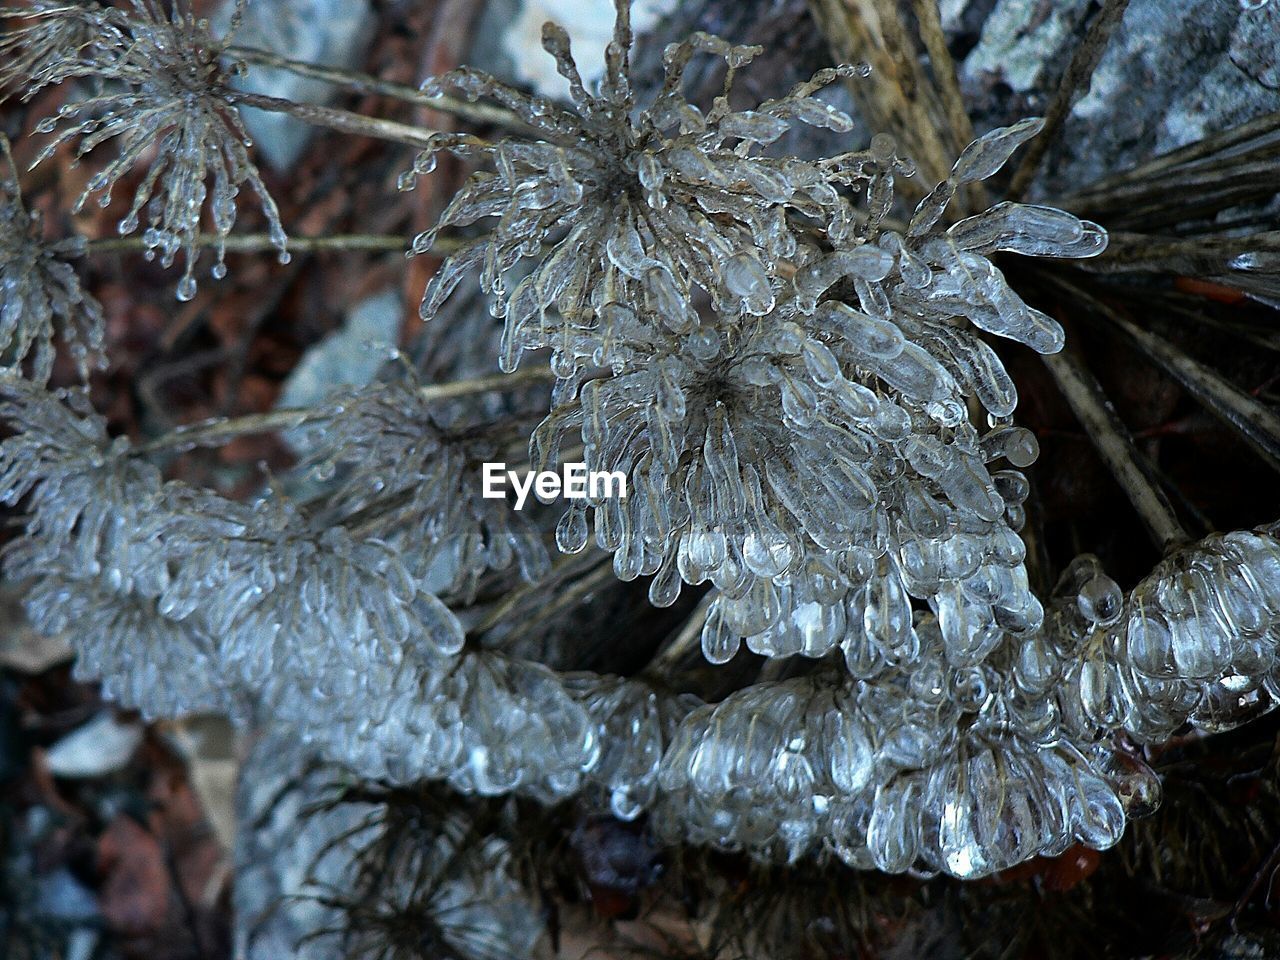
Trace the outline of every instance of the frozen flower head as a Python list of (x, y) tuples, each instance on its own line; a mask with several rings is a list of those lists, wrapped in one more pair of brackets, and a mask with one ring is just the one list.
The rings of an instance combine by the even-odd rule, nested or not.
[[(1018, 428), (1002, 426), (982, 434), (969, 422), (962, 383), (925, 348), (908, 340), (894, 322), (830, 300), (806, 316), (789, 296), (765, 317), (717, 317), (671, 345), (619, 308), (602, 314), (599, 336), (615, 353), (615, 373), (586, 382), (577, 398), (559, 405), (533, 434), (531, 460), (550, 470), (572, 433), (580, 433), (588, 470), (626, 473), (628, 498), (590, 497), (573, 505), (558, 528), (558, 545), (567, 552), (581, 549), (589, 537), (588, 508), (594, 508), (595, 540), (614, 553), (616, 573), (624, 579), (651, 574), (650, 599), (661, 606), (674, 602), (682, 583), (712, 583), (719, 591), (703, 634), (704, 652), (716, 663), (733, 657), (743, 637), (757, 653), (820, 656), (841, 643), (860, 673), (879, 658), (910, 663), (917, 654), (909, 636), (909, 595), (931, 602), (944, 620), (948, 655), (957, 661), (980, 660), (1005, 633), (1038, 628), (1041, 613), (1021, 566), (1025, 551), (1017, 535), (1028, 485), (1017, 469), (995, 470), (987, 463), (1024, 467), (1035, 459), (1035, 441)], [(855, 256), (862, 276), (883, 279), (892, 261), (883, 251), (869, 247)]]
[(4, 19), (4, 31), (0, 36), (0, 88), (8, 88), (7, 93), (21, 88), (27, 97), (44, 86), (76, 73), (74, 63), (91, 61), (96, 53), (121, 41), (120, 26), (123, 19), (118, 11), (92, 3), (73, 2), (69, 0), (35, 0), (29, 7), (0, 8), (0, 18)]
[(527, 581), (535, 582), (548, 572), (549, 556), (539, 531), (526, 514), (513, 511), (505, 499), (483, 498), (482, 463), (504, 459), (503, 446), (468, 421), (446, 428), (437, 421), (438, 408), (424, 399), (416, 379), (409, 377), (336, 393), (315, 416), (326, 425), (317, 434), (307, 459), (312, 479), (334, 483), (318, 507), (328, 521), (345, 522), (357, 519), (368, 535), (375, 536), (398, 549), (412, 573), (440, 592), (473, 596), (483, 573), (516, 567)]
[[(570, 327), (592, 328), (592, 318), (608, 304), (627, 304), (645, 324), (679, 337), (699, 326), (693, 292), (705, 290), (717, 310), (732, 317), (768, 314), (776, 300), (771, 278), (796, 246), (788, 215), (815, 216), (839, 200), (823, 169), (809, 162), (754, 156), (758, 148), (778, 140), (795, 121), (848, 131), (852, 119), (812, 96), (825, 85), (857, 72), (852, 66), (827, 69), (781, 98), (742, 112), (731, 109), (728, 95), (736, 72), (761, 51), (759, 47), (737, 47), (702, 33), (666, 50), (666, 83), (650, 105), (638, 108), (629, 80), (629, 0), (617, 0), (617, 20), (599, 90), (588, 91), (579, 77), (564, 29), (548, 22), (542, 42), (569, 83), (573, 108), (520, 92), (483, 73), (465, 67), (426, 83), (427, 91), (491, 99), (512, 110), (531, 129), (531, 138), (484, 143), (471, 138), (441, 137), (440, 147), (484, 158), (493, 169), (474, 174), (431, 230), (419, 237), (415, 249), (428, 250), (439, 230), (493, 220), (484, 235), (447, 260), (430, 285), (421, 311), (431, 317), (469, 268), (482, 267), (482, 286), (493, 295), (494, 315), (507, 317), (501, 366), (514, 369), (522, 350), (543, 345), (560, 346)], [(686, 101), (680, 89), (685, 67), (698, 52), (723, 57), (727, 66), (724, 92), (706, 112)], [(532, 271), (508, 297), (504, 275), (524, 258), (536, 261)], [(434, 167), (435, 151), (426, 151), (414, 169), (423, 174)], [(562, 349), (556, 362), (570, 369), (578, 360)]]
[(49, 81), (88, 76), (110, 82), (107, 91), (67, 105), (38, 125), (39, 132), (58, 134), (38, 155), (37, 163), (51, 156), (62, 143), (79, 138), (78, 157), (109, 140), (118, 139), (118, 156), (90, 179), (78, 207), (97, 191), (101, 207), (110, 205), (113, 186), (145, 155), (150, 165), (119, 228), (121, 234), (134, 233), (145, 221), (144, 240), (149, 257), (159, 253), (162, 264), (170, 266), (180, 251), (186, 261), (177, 296), (186, 301), (195, 295), (194, 268), (199, 255), (201, 219), (207, 203), (215, 237), (216, 261), (211, 271), (216, 278), (226, 274), (224, 240), (234, 225), (238, 192), (247, 182), (259, 197), (273, 241), (284, 261), (286, 240), (277, 209), (248, 153), (251, 142), (226, 92), (230, 69), (221, 62), (226, 41), (212, 36), (207, 21), (193, 17), (186, 0), (174, 0), (167, 14), (160, 0), (131, 0), (127, 15), (110, 18), (115, 30), (107, 42), (65, 51), (64, 62), (48, 67)]
[[(0, 177), (0, 366), (15, 366), (34, 353), (32, 373), (37, 381), (46, 383), (52, 372), (55, 355), (55, 336), (62, 336), (83, 379), (91, 367), (103, 364), (104, 319), (98, 302), (82, 288), (78, 275), (66, 260), (83, 252), (83, 242), (79, 237), (46, 244), (42, 237), (40, 218), (24, 209), (15, 172), (10, 163), (7, 176)], [(0, 138), (0, 149), (6, 162), (10, 159), (8, 142)]]

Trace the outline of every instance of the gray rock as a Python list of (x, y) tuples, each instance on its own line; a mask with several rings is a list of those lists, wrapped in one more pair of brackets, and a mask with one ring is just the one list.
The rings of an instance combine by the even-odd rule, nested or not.
[[(1077, 27), (1089, 5), (1089, 0), (1000, 0), (985, 19), (980, 41), (966, 59), (962, 71), (962, 80), (970, 90), (983, 90), (1001, 82), (1014, 92), (1038, 99), (1043, 97), (1061, 71), (1055, 70), (1069, 53)], [(948, 19), (953, 30), (960, 21), (963, 11), (953, 4)]]
[(42, 916), (70, 923), (90, 923), (100, 921), (101, 917), (95, 895), (83, 885), (64, 867), (36, 879), (37, 909)]
[[(1065, 126), (1040, 190), (1045, 194), (1064, 192), (1280, 107), (1276, 39), (1280, 32), (1280, 11), (1275, 3), (1248, 8), (1233, 0), (1133, 0), (1091, 80), (1090, 90), (1078, 100)], [(1072, 53), (1083, 36), (1088, 0), (999, 0), (983, 24), (981, 39), (962, 65), (963, 82), (979, 131), (1045, 110)], [(952, 26), (971, 8), (971, 4), (949, 4)]]
[(1242, 12), (1231, 35), (1228, 52), (1231, 63), (1255, 81), (1270, 90), (1280, 90), (1280, 4), (1263, 1), (1263, 5), (1249, 8)]
[[(329, 335), (308, 350), (286, 381), (277, 402), (279, 408), (305, 408), (316, 406), (335, 388), (342, 386), (363, 386), (370, 383), (397, 343), (402, 315), (401, 297), (396, 290), (389, 288), (358, 303), (352, 310), (343, 327)], [(308, 427), (285, 432), (285, 438), (296, 451), (310, 450)]]
[[(541, 28), (546, 21), (553, 21), (563, 26), (570, 36), (577, 65), (585, 84), (590, 88), (600, 79), (604, 70), (604, 50), (611, 38), (615, 17), (614, 0), (492, 0), (482, 14), (470, 60), (474, 65), (507, 77), (545, 96), (566, 97), (568, 93), (567, 81), (558, 74), (554, 60), (541, 46)], [(632, 25), (636, 33), (644, 33), (675, 6), (675, 0), (633, 0)]]
[[(294, 59), (329, 67), (354, 68), (360, 63), (372, 37), (374, 20), (369, 0), (274, 0), (270, 3), (249, 3), (234, 42), (238, 45), (263, 49)], [(243, 110), (244, 122), (267, 163), (278, 172), (290, 169), (306, 147), (315, 128), (287, 115), (252, 109)], [(287, 71), (252, 65), (240, 86), (249, 91), (299, 102), (325, 103), (333, 98), (334, 86), (321, 81), (298, 76)], [(220, 13), (225, 27), (233, 4), (228, 1)]]
[(109, 711), (100, 714), (93, 720), (62, 738), (49, 749), (47, 759), (49, 769), (55, 776), (69, 778), (84, 778), (101, 776), (121, 769), (127, 764), (141, 741), (143, 734), (141, 726), (136, 723), (122, 723)]

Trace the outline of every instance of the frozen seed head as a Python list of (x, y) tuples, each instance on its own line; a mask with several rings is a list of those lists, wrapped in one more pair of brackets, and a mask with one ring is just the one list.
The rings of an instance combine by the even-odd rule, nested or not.
[[(989, 258), (997, 251), (1056, 257), (1096, 256), (1107, 243), (1102, 228), (1052, 208), (1006, 203), (947, 228), (943, 215), (959, 187), (991, 177), (1042, 124), (1034, 119), (991, 131), (965, 149), (952, 170), (902, 225), (893, 226), (894, 178), (915, 172), (888, 135), (875, 136), (869, 148), (816, 162), (757, 155), (796, 121), (850, 130), (851, 120), (813, 96), (824, 84), (865, 71), (836, 67), (751, 111), (732, 111), (727, 98), (735, 73), (759, 52), (699, 34), (665, 52), (666, 82), (649, 107), (637, 109), (628, 76), (628, 4), (621, 0), (605, 80), (591, 93), (579, 80), (563, 31), (549, 23), (543, 41), (569, 82), (573, 109), (522, 93), (465, 67), (428, 84), (429, 91), (494, 100), (519, 114), (536, 135), (489, 145), (446, 134), (439, 147), (489, 160), (448, 207), (436, 229), (490, 222), (484, 233), (443, 264), (424, 300), (423, 316), (431, 316), (470, 268), (477, 268), (504, 328), (498, 364), (511, 371), (526, 350), (549, 347), (558, 384), (551, 413), (530, 443), (533, 462), (554, 469), (567, 439), (580, 433), (589, 470), (626, 473), (630, 497), (574, 505), (556, 531), (561, 550), (579, 551), (590, 537), (590, 508), (598, 544), (613, 552), (619, 578), (651, 575), (650, 598), (658, 606), (673, 603), (683, 584), (712, 583), (718, 590), (703, 635), (704, 652), (716, 663), (733, 657), (743, 640), (757, 653), (820, 656), (841, 645), (852, 670), (862, 676), (882, 662), (912, 663), (919, 654), (906, 629), (912, 596), (935, 609), (955, 662), (980, 662), (1004, 637), (1038, 630), (1044, 612), (1028, 587), (1019, 537), (1028, 485), (1017, 469), (988, 469), (999, 458), (1018, 468), (1036, 459), (1034, 439), (1008, 425), (1018, 402), (1014, 384), (983, 333), (1007, 337), (1047, 353), (1062, 348), (1062, 327), (1018, 298)], [(725, 90), (705, 112), (680, 95), (683, 69), (700, 52), (724, 58)], [(970, 423), (969, 398), (983, 405), (995, 429), (983, 435)], [(508, 275), (526, 257), (535, 262), (508, 293)], [(417, 171), (431, 169), (436, 151), (426, 151)], [(580, 386), (586, 369), (604, 373)]]
[(482, 463), (502, 459), (500, 447), (473, 429), (445, 429), (436, 422), (434, 407), (423, 399), (415, 379), (409, 377), (334, 394), (316, 416), (326, 429), (318, 431), (305, 463), (312, 479), (329, 485), (319, 505), (326, 517), (340, 523), (363, 517), (363, 530), (394, 547), (405, 559), (414, 576), (432, 584), (436, 591), (471, 596), (484, 572), (516, 568), (529, 583), (542, 578), (549, 566), (549, 555), (541, 535), (527, 514), (513, 511), (505, 500), (483, 498)]
[[(707, 621), (728, 621), (727, 600), (762, 610), (757, 584), (767, 583), (806, 643), (821, 635), (822, 609), (837, 610), (844, 656), (786, 680), (757, 682), (710, 705), (634, 680), (555, 671), (487, 649), (465, 650), (460, 621), (407, 570), (403, 545), (365, 537), (273, 497), (246, 505), (161, 479), (159, 471), (108, 440), (99, 417), (24, 380), (4, 379), (0, 412), (14, 432), (0, 446), (0, 499), (26, 502), (32, 515), (25, 535), (7, 550), (8, 569), (38, 578), (28, 609), (38, 629), (67, 632), (81, 657), (81, 674), (105, 673), (107, 693), (162, 716), (200, 705), (256, 713), (308, 737), (309, 748), (362, 777), (404, 783), (436, 778), (469, 795), (523, 794), (551, 803), (577, 794), (629, 819), (646, 810), (659, 837), (747, 851), (758, 859), (792, 859), (822, 851), (860, 869), (941, 871), (964, 879), (985, 876), (1037, 855), (1054, 856), (1076, 842), (1101, 850), (1117, 842), (1126, 820), (1159, 802), (1158, 778), (1139, 758), (1112, 745), (1117, 732), (1140, 742), (1161, 739), (1186, 720), (1206, 730), (1227, 729), (1274, 706), (1280, 553), (1274, 529), (1216, 535), (1172, 554), (1126, 598), (1093, 557), (1081, 557), (1066, 570), (1039, 624), (1007, 599), (1025, 592), (1019, 541), (1004, 520), (984, 526), (940, 500), (949, 537), (921, 498), (942, 489), (934, 451), (904, 456), (903, 476), (919, 474), (887, 508), (886, 546), (861, 587), (838, 583), (828, 569), (761, 578), (740, 598), (721, 590)], [(961, 440), (987, 463), (1024, 457), (1035, 448), (1015, 427)], [(356, 418), (394, 431), (407, 400), (383, 398)], [(1008, 511), (1026, 492), (1010, 470), (988, 473)], [(800, 604), (780, 599), (803, 583), (813, 592)], [(933, 608), (912, 610), (912, 596)]]
[[(696, 290), (706, 291), (716, 309), (729, 316), (761, 316), (776, 303), (776, 266), (794, 252), (795, 238), (787, 216), (817, 217), (839, 200), (822, 169), (812, 162), (756, 156), (756, 150), (777, 140), (796, 122), (849, 131), (852, 119), (813, 96), (827, 84), (856, 72), (851, 66), (825, 70), (784, 97), (742, 112), (731, 109), (727, 98), (736, 71), (761, 52), (700, 33), (666, 50), (666, 82), (652, 103), (638, 110), (629, 79), (630, 28), (627, 0), (620, 0), (605, 76), (597, 92), (586, 91), (576, 70), (565, 31), (548, 23), (542, 42), (570, 83), (570, 107), (511, 88), (470, 67), (452, 71), (424, 85), (429, 92), (490, 99), (516, 112), (534, 135), (483, 146), (444, 136), (439, 148), (482, 157), (491, 168), (473, 175), (430, 231), (418, 238), (417, 249), (428, 250), (439, 230), (488, 220), (484, 235), (445, 262), (428, 289), (421, 311), (430, 318), (470, 268), (481, 267), (481, 286), (493, 296), (493, 312), (507, 321), (501, 365), (512, 370), (524, 350), (546, 345), (561, 348), (567, 328), (591, 328), (593, 317), (608, 303), (628, 304), (644, 324), (680, 337), (700, 325), (692, 301)], [(689, 61), (698, 53), (720, 57), (728, 64), (724, 92), (706, 112), (684, 100), (680, 83)], [(523, 259), (534, 260), (533, 271), (508, 294), (504, 275)], [(423, 173), (435, 166), (434, 150), (420, 156), (416, 169)], [(577, 361), (566, 355), (559, 360), (568, 367)]]
[(955, 659), (980, 660), (1005, 634), (1036, 630), (1042, 614), (1021, 566), (1025, 552), (1017, 535), (1028, 485), (1020, 473), (986, 465), (1010, 454), (1026, 464), (1034, 454), (1025, 431), (1003, 426), (983, 438), (968, 421), (961, 385), (949, 371), (893, 324), (834, 301), (805, 316), (789, 298), (764, 317), (716, 318), (672, 345), (616, 310), (605, 314), (605, 335), (619, 363), (612, 375), (590, 380), (537, 427), (531, 442), (531, 462), (553, 470), (567, 445), (580, 434), (588, 470), (625, 473), (628, 498), (600, 496), (573, 505), (557, 527), (557, 544), (567, 553), (582, 549), (589, 537), (588, 508), (594, 508), (595, 541), (614, 554), (615, 572), (624, 580), (651, 574), (650, 599), (662, 607), (674, 602), (683, 584), (713, 583), (718, 592), (702, 635), (704, 653), (715, 663), (732, 658), (744, 638), (754, 651), (772, 656), (821, 656), (840, 644), (859, 673), (883, 661), (910, 663), (920, 654), (910, 637), (910, 596), (936, 605)]
[[(629, 497), (574, 504), (555, 531), (560, 550), (580, 551), (594, 534), (624, 580), (650, 574), (652, 603), (670, 605), (684, 584), (712, 584), (701, 641), (708, 661), (727, 662), (744, 646), (768, 657), (830, 657), (782, 680), (759, 682), (712, 705), (670, 695), (639, 680), (571, 674), (464, 644), (463, 624), (435, 594), (468, 589), (516, 559), (532, 581), (546, 568), (538, 528), (477, 497), (468, 469), (487, 450), (437, 424), (411, 382), (380, 385), (333, 399), (310, 471), (325, 491), (301, 507), (273, 497), (242, 505), (162, 479), (107, 438), (100, 419), (6, 378), (2, 413), (16, 432), (0, 445), (0, 498), (28, 503), (33, 519), (7, 562), (41, 581), (30, 603), (38, 627), (70, 631), (86, 671), (108, 674), (107, 692), (159, 713), (248, 701), (360, 776), (398, 783), (437, 778), (470, 795), (521, 793), (550, 802), (581, 794), (627, 820), (649, 811), (658, 834), (787, 860), (823, 850), (860, 869), (939, 871), (971, 879), (1080, 843), (1103, 849), (1159, 794), (1156, 775), (1112, 740), (1159, 741), (1184, 722), (1222, 731), (1277, 705), (1280, 551), (1275, 529), (1216, 535), (1170, 555), (1127, 597), (1092, 556), (1072, 563), (1044, 607), (1029, 588), (1020, 532), (1036, 440), (1012, 423), (1018, 395), (987, 334), (1050, 352), (1062, 347), (1062, 328), (1018, 299), (991, 260), (995, 253), (1067, 258), (1097, 255), (1107, 243), (1101, 227), (1047, 207), (1007, 202), (948, 226), (945, 211), (959, 187), (991, 177), (1040, 125), (1030, 120), (979, 137), (914, 211), (895, 218), (894, 181), (913, 167), (882, 134), (867, 149), (816, 162), (758, 156), (795, 121), (848, 130), (849, 119), (812, 96), (822, 85), (856, 70), (825, 71), (784, 98), (736, 113), (727, 106), (729, 83), (756, 52), (699, 34), (666, 53), (667, 83), (648, 107), (637, 110), (628, 77), (628, 5), (621, 3), (602, 85), (588, 93), (558, 27), (544, 41), (570, 83), (572, 108), (525, 95), (466, 68), (445, 75), (436, 90), (500, 102), (536, 133), (492, 145), (446, 134), (439, 147), (488, 160), (443, 216), (441, 227), (486, 222), (485, 233), (442, 269), (423, 308), (429, 316), (473, 265), (506, 323), (501, 364), (511, 370), (524, 350), (550, 346), (558, 375), (551, 413), (531, 438), (531, 460), (545, 470), (581, 447), (589, 469), (626, 473)], [(238, 170), (246, 142), (223, 100), (219, 46), (189, 14), (136, 2), (104, 41), (29, 62), (34, 83), (64, 75), (123, 81), (125, 91), (89, 100), (85, 147), (122, 136), (122, 158), (102, 175), (105, 191), (152, 142), (161, 147), (132, 215), (150, 217), (155, 250), (189, 254), (212, 173), (215, 221), (230, 228)], [(10, 343), (37, 353), (81, 299), (76, 287), (45, 310), (23, 287), (50, 267), (25, 212), (9, 205), (0, 247)], [(724, 59), (725, 93), (704, 112), (681, 97), (681, 71), (699, 53)], [(51, 28), (58, 11), (41, 3), (31, 21)], [(533, 269), (506, 291), (521, 259)]]
[(250, 140), (227, 93), (228, 68), (221, 62), (225, 41), (211, 35), (207, 21), (193, 17), (186, 0), (175, 0), (167, 7), (159, 0), (131, 0), (127, 13), (110, 17), (113, 30), (92, 46), (65, 51), (65, 63), (45, 71), (50, 78), (89, 77), (109, 83), (105, 91), (67, 105), (38, 125), (39, 132), (57, 135), (38, 155), (37, 164), (52, 155), (62, 144), (79, 138), (78, 158), (109, 140), (118, 140), (118, 156), (90, 178), (77, 208), (96, 192), (100, 206), (109, 206), (115, 184), (146, 154), (152, 158), (119, 229), (125, 235), (141, 228), (149, 257), (158, 254), (163, 265), (171, 266), (180, 251), (186, 264), (176, 292), (182, 301), (193, 298), (202, 215), (207, 208), (216, 238), (214, 276), (224, 275), (225, 239), (234, 225), (238, 193), (246, 183), (258, 194), (270, 234), (282, 260), (287, 259), (285, 234), (276, 208), (249, 155)]
[[(855, 868), (899, 873), (915, 866), (964, 878), (985, 876), (1037, 855), (1055, 855), (1075, 841), (1103, 849), (1118, 840), (1126, 818), (1105, 748), (1075, 746), (1010, 728), (1017, 709), (1002, 689), (999, 673), (989, 668), (949, 668), (936, 661), (933, 670), (888, 673), (875, 684), (857, 684), (831, 670), (780, 682), (763, 682), (690, 712), (678, 726), (658, 771), (662, 795), (652, 821), (660, 835), (748, 851), (762, 858), (793, 860), (821, 846)], [(937, 624), (926, 617), (917, 623), (922, 639), (939, 653)]]
[(0, 9), (3, 31), (0, 35), (0, 98), (21, 91), (25, 99), (46, 85), (73, 77), (92, 75), (95, 60), (122, 40), (123, 15), (118, 10), (95, 3), (82, 3), (71, 0), (36, 0), (27, 7)]
[[(94, 368), (101, 368), (106, 363), (102, 354), (105, 322), (100, 305), (82, 286), (76, 271), (66, 260), (82, 252), (83, 242), (78, 238), (50, 243), (43, 241), (39, 217), (29, 214), (23, 206), (15, 174), (0, 180), (0, 364), (7, 368), (19, 368), (25, 359), (32, 356), (32, 373), (37, 382), (46, 383), (52, 373), (56, 351), (55, 338), (62, 337), (82, 379)], [(0, 141), (0, 150), (8, 161), (8, 141)]]

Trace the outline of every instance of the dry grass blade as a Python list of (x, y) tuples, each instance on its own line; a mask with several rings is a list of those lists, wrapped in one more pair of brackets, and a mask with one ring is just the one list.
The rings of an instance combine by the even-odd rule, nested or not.
[(1211, 412), (1242, 437), (1274, 469), (1280, 470), (1280, 416), (1212, 369), (1184, 353), (1167, 340), (1137, 326), (1103, 301), (1071, 284), (1061, 283), (1074, 297), (1107, 320), (1144, 354), (1153, 361)]
[(1280, 230), (1239, 237), (1198, 237), (1182, 239), (1171, 239), (1136, 233), (1111, 232), (1108, 249), (1101, 257), (1078, 263), (1081, 270), (1109, 274), (1144, 272), (1155, 272), (1192, 276), (1218, 276), (1234, 271), (1233, 261), (1245, 255), (1280, 254)]
[(893, 0), (810, 0), (810, 6), (837, 59), (846, 62), (866, 61), (873, 69), (872, 82), (851, 81), (851, 90), (860, 110), (875, 132), (891, 132), (905, 153), (914, 159), (920, 171), (920, 181), (901, 184), (904, 193), (922, 194), (924, 184), (944, 180), (950, 169), (953, 149), (939, 134), (945, 112), (940, 95), (919, 62), (915, 45), (909, 38)]
[(1176, 519), (1172, 506), (1156, 482), (1150, 476), (1128, 430), (1119, 418), (1097, 379), (1073, 354), (1064, 352), (1043, 357), (1043, 361), (1100, 455), (1140, 516), (1155, 545), (1164, 551), (1191, 539)]
[(1074, 53), (1060, 84), (1056, 95), (1047, 113), (1044, 131), (1030, 145), (1011, 182), (1009, 197), (1015, 200), (1021, 198), (1038, 169), (1048, 149), (1054, 142), (1071, 108), (1079, 94), (1087, 88), (1087, 83), (1097, 66), (1113, 31), (1122, 18), (1130, 0), (1105, 0), (1103, 8), (1091, 25), (1084, 39)]

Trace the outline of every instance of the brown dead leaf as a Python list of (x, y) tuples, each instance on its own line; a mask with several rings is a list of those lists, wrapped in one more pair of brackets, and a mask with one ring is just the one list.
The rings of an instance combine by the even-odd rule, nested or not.
[(171, 886), (161, 846), (157, 839), (129, 816), (120, 814), (110, 823), (98, 841), (98, 868), (103, 879), (99, 892), (99, 905), (109, 924), (118, 931), (135, 937), (164, 927), (168, 915)]

